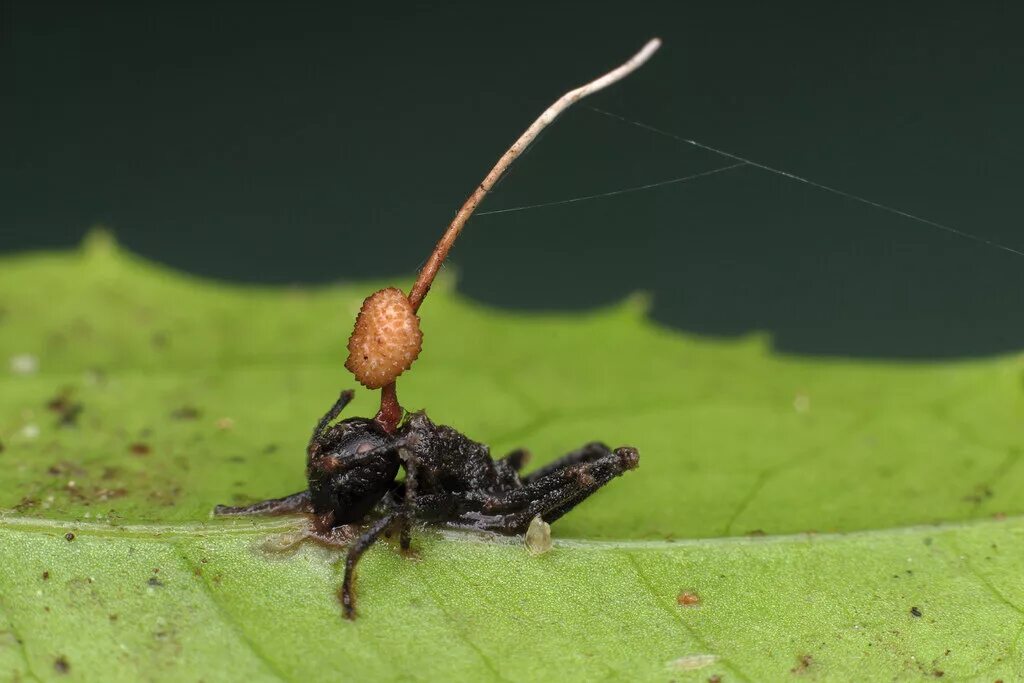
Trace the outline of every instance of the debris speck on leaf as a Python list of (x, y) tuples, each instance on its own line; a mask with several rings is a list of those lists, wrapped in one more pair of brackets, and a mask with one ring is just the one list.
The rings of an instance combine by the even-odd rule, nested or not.
[(670, 667), (680, 670), (687, 671), (700, 669), (711, 665), (718, 661), (719, 657), (713, 654), (696, 654), (679, 658), (668, 663)]
[(919, 607), (915, 606), (912, 606), (910, 610), (911, 615), (915, 617), (920, 617), (922, 616), (922, 612)]
[(19, 375), (31, 375), (38, 372), (39, 366), (38, 358), (34, 355), (25, 353), (12, 356), (9, 360), (9, 368), (12, 374)]
[(552, 549), (552, 545), (550, 526), (548, 523), (544, 522), (540, 515), (536, 515), (531, 521), (525, 536), (525, 543), (528, 550), (532, 555), (539, 555), (547, 552)]
[(140, 442), (134, 442), (129, 447), (130, 452), (135, 455), (146, 455), (151, 452), (151, 448), (148, 444)]
[(700, 606), (701, 600), (697, 593), (690, 591), (684, 591), (677, 596), (677, 604), (681, 606)]
[(72, 542), (75, 538), (75, 534), (71, 532), (67, 532), (64, 537), (68, 542)]
[(54, 668), (58, 674), (67, 674), (70, 670), (70, 665), (67, 659), (64, 655), (59, 655), (54, 661)]
[(71, 397), (71, 389), (65, 389), (47, 402), (46, 408), (58, 415), (57, 427), (73, 427), (77, 425), (78, 418), (83, 409), (83, 405), (79, 402), (73, 401)]
[(805, 672), (809, 669), (813, 662), (813, 657), (809, 654), (802, 654), (797, 657), (797, 664), (790, 671), (791, 673), (798, 674)]
[(196, 408), (192, 406), (183, 406), (172, 411), (170, 415), (172, 419), (179, 420), (196, 420), (201, 416), (201, 412)]

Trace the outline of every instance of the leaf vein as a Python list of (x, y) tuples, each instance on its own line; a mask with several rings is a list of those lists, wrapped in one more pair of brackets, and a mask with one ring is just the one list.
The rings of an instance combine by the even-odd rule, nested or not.
[(463, 632), (458, 622), (447, 609), (441, 596), (426, 577), (425, 573), (417, 564), (416, 571), (420, 577), (421, 583), (446, 619), (451, 625), (453, 631), (469, 648), (475, 652), (484, 665), (493, 675), (495, 680), (508, 682), (501, 674), (498, 668), (485, 651)]
[[(252, 653), (254, 657), (264, 665), (271, 674), (279, 680), (286, 682), (290, 681), (264, 653), (260, 651), (235, 620), (223, 607), (210, 588), (205, 575), (201, 574), (194, 583), (198, 586), (221, 618), (222, 622), (228, 625), (238, 638), (241, 643)], [(179, 544), (171, 544), (173, 549), (190, 573), (194, 574), (198, 566), (188, 556)]]
[[(697, 629), (687, 622), (679, 611), (666, 601), (661, 599), (653, 584), (646, 575), (637, 559), (630, 553), (621, 553), (627, 560), (641, 584), (646, 590), (650, 596), (652, 601), (675, 621), (681, 625), (684, 629), (698, 644), (707, 653), (713, 653), (710, 645)], [(741, 669), (726, 656), (715, 652), (721, 665), (728, 669), (741, 680), (746, 681), (752, 680)]]

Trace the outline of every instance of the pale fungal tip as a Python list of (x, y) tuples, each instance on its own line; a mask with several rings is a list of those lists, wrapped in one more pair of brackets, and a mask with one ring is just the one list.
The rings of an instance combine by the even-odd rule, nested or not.
[(547, 552), (552, 549), (552, 543), (550, 527), (548, 523), (544, 522), (540, 515), (536, 515), (531, 521), (525, 536), (525, 543), (528, 551), (533, 555), (539, 555)]
[(370, 389), (381, 388), (391, 383), (415, 361), (422, 347), (422, 333), (419, 326), (419, 320), (408, 298), (397, 288), (385, 288), (371, 295), (364, 301), (356, 320), (354, 329), (348, 343), (349, 355), (345, 365), (362, 385)]

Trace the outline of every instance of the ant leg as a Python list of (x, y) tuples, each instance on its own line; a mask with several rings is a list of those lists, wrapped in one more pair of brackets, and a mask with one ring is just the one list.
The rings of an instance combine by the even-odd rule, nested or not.
[(516, 472), (520, 471), (524, 465), (528, 462), (531, 456), (530, 452), (528, 450), (520, 448), (511, 452), (499, 460), (498, 463), (506, 463), (510, 468)]
[(521, 506), (541, 495), (562, 487), (568, 479), (580, 476), (580, 472), (586, 469), (585, 465), (609, 458), (614, 461), (619, 450), (633, 450), (631, 449), (618, 449), (614, 452), (601, 442), (592, 442), (568, 454), (522, 478), (522, 485), (513, 490), (496, 493), (467, 494), (482, 504), (484, 512), (507, 510)]
[(600, 442), (591, 442), (536, 470), (523, 477), (524, 484), (544, 477), (553, 472), (575, 464), (591, 462), (612, 454), (608, 446)]
[(519, 488), (521, 484), (520, 478), (518, 473), (525, 464), (530, 459), (530, 453), (524, 449), (516, 449), (494, 463), (494, 467), (497, 479), (498, 485), (501, 489), (512, 489)]
[(635, 448), (623, 447), (614, 450), (607, 455), (588, 462), (577, 462), (547, 473), (542, 477), (525, 484), (522, 488), (498, 493), (475, 505), (477, 511), (463, 513), (459, 519), (478, 529), (508, 534), (524, 533), (534, 515), (541, 515), (546, 522), (553, 522), (614, 478), (638, 466), (639, 455)]
[(388, 514), (381, 518), (367, 531), (360, 536), (349, 548), (345, 562), (345, 571), (342, 585), (338, 593), (343, 609), (343, 614), (346, 619), (355, 620), (355, 604), (352, 589), (355, 567), (361, 556), (394, 521), (400, 515), (399, 511)]
[(298, 512), (312, 512), (308, 489), (294, 494), (280, 498), (266, 500), (245, 506), (234, 506), (218, 505), (214, 508), (213, 515), (220, 516), (265, 515), (280, 515)]
[(308, 445), (308, 449), (312, 449), (315, 441), (323, 432), (329, 423), (338, 417), (354, 396), (353, 390), (343, 390), (337, 400), (329, 410), (319, 421), (314, 430)]
[(398, 452), (400, 457), (404, 463), (406, 472), (403, 511), (401, 515), (400, 547), (404, 551), (408, 551), (411, 543), (410, 521), (408, 512), (415, 506), (416, 502), (418, 483), (418, 458), (403, 445)]

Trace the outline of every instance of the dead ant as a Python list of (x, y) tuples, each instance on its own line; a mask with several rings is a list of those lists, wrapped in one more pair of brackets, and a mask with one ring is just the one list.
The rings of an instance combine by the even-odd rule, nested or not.
[[(591, 443), (523, 477), (518, 473), (529, 457), (525, 450), (517, 450), (498, 460), (492, 460), (487, 446), (472, 440), (451, 427), (434, 424), (422, 411), (410, 415), (393, 434), (385, 431), (375, 420), (353, 417), (329, 426), (354, 396), (351, 390), (345, 391), (318, 424), (309, 442), (307, 468), (308, 490), (244, 507), (217, 506), (216, 515), (312, 513), (313, 535), (331, 543), (337, 526), (360, 523), (373, 510), (379, 515), (370, 527), (349, 545), (340, 597), (346, 618), (354, 618), (353, 571), (362, 553), (393, 525), (399, 525), (401, 548), (407, 550), (410, 544), (410, 525), (413, 521), (508, 534), (523, 534), (536, 515), (551, 523), (615, 477), (638, 465), (638, 450), (626, 446), (612, 450), (602, 443)], [(395, 482), (400, 467), (405, 469), (405, 482)]]
[[(595, 441), (529, 474), (519, 475), (529, 453), (520, 449), (494, 461), (488, 447), (447, 426), (434, 424), (423, 411), (405, 415), (397, 400), (395, 378), (411, 366), (419, 352), (422, 338), (416, 313), (436, 273), (466, 221), (508, 167), (550, 122), (574, 102), (623, 78), (644, 63), (661, 44), (655, 39), (622, 66), (560, 98), (517, 140), (465, 202), (421, 272), (408, 297), (391, 287), (371, 295), (364, 303), (349, 344), (350, 355), (346, 365), (365, 387), (382, 389), (380, 410), (374, 419), (351, 417), (333, 424), (354, 394), (346, 390), (317, 424), (307, 446), (307, 490), (242, 507), (216, 506), (215, 515), (282, 514), (300, 512), (312, 515), (312, 537), (328, 543), (344, 542), (343, 529), (374, 517), (371, 526), (348, 544), (344, 578), (339, 594), (345, 618), (355, 617), (353, 589), (354, 570), (361, 555), (383, 534), (397, 525), (402, 549), (409, 549), (411, 523), (416, 522), (506, 534), (523, 534), (536, 516), (549, 523), (559, 518), (611, 480), (638, 465), (639, 455), (635, 447), (610, 448)], [(405, 471), (404, 481), (396, 481), (400, 469)]]

